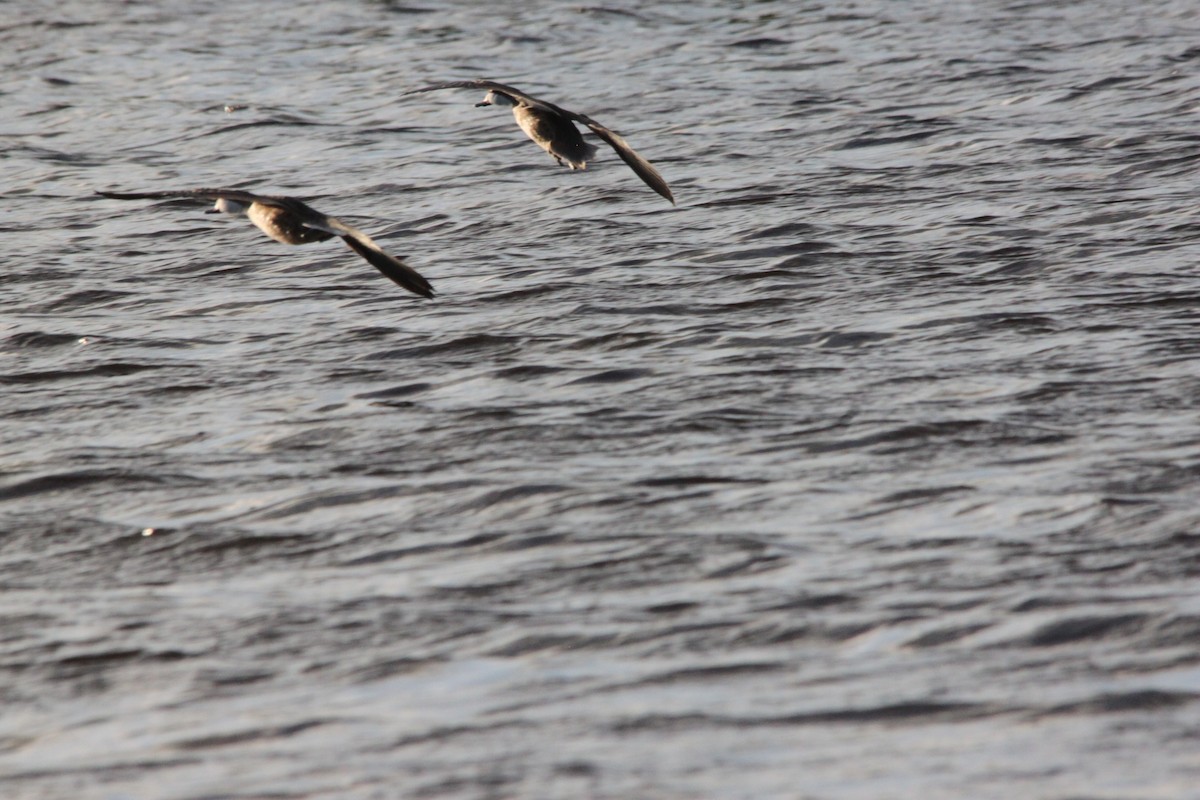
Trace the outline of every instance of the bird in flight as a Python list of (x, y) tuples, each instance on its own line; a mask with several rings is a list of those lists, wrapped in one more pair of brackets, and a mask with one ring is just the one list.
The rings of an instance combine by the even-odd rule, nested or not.
[(451, 88), (487, 89), (487, 95), (476, 106), (496, 105), (512, 108), (516, 122), (525, 133), (559, 163), (573, 169), (586, 169), (587, 161), (595, 157), (596, 148), (583, 140), (582, 135), (573, 123), (580, 122), (610, 145), (627, 165), (651, 188), (674, 205), (675, 201), (668, 185), (657, 170), (641, 156), (618, 134), (585, 115), (564, 109), (552, 103), (535, 98), (515, 88), (488, 80), (477, 79), (439, 83), (403, 93), (412, 94)]
[(205, 213), (224, 213), (236, 216), (244, 214), (269, 237), (281, 243), (294, 245), (325, 241), (335, 236), (339, 237), (354, 251), (388, 278), (406, 290), (430, 299), (434, 294), (431, 284), (416, 271), (399, 259), (388, 254), (366, 234), (291, 197), (259, 195), (245, 191), (228, 189), (196, 189), (153, 192), (96, 192), (101, 196), (120, 200), (180, 198), (215, 201), (215, 206)]

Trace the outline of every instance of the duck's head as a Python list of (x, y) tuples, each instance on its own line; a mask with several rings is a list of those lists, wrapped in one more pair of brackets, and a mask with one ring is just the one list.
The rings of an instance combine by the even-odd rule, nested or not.
[(490, 90), (482, 101), (474, 105), (479, 107), (492, 105), (510, 107), (514, 107), (519, 104), (512, 96), (496, 90)]
[(205, 213), (223, 213), (231, 215), (239, 216), (244, 213), (249, 205), (223, 197), (217, 199), (213, 207)]

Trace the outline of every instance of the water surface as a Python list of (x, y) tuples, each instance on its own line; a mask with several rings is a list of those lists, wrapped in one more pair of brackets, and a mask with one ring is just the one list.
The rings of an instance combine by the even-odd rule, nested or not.
[[(1196, 189), (1200, 19), (1191, 3), (898, 3), (434, 4), (264, 2), (252, 8), (222, 4), (7, 3), (0, 31), (0, 177), (4, 190), (0, 333), (0, 785), (6, 798), (1092, 798), (1182, 798), (1200, 786), (1199, 348)], [(216, 185), (295, 195), (363, 229), (434, 282), (435, 302), (402, 293), (338, 242), (291, 249), (192, 203), (98, 199), (95, 189), (156, 190)], [(417, 85), (488, 76), (589, 115), (621, 132), (673, 185), (676, 209), (647, 189), (606, 146), (586, 172), (563, 171), (470, 90), (401, 97)]]

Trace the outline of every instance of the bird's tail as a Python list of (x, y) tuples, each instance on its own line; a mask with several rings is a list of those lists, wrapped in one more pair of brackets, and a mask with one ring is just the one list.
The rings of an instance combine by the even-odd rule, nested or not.
[(587, 163), (595, 158), (597, 154), (597, 147), (581, 139), (576, 145), (560, 143), (554, 143), (558, 146), (550, 153), (556, 156), (572, 170), (587, 168)]

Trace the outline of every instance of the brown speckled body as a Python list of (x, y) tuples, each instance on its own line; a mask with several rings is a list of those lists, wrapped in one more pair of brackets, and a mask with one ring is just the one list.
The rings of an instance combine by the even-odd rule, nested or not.
[(256, 202), (251, 204), (246, 213), (252, 222), (271, 238), (282, 243), (295, 245), (323, 241), (333, 238), (334, 234), (304, 225), (301, 218), (287, 209)]
[(536, 143), (552, 156), (561, 164), (565, 164), (572, 169), (586, 169), (587, 161), (595, 157), (596, 151), (595, 147), (585, 142), (577, 128), (570, 120), (550, 111), (530, 106), (519, 105), (513, 108), (514, 117), (521, 129)]

